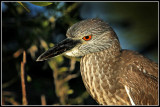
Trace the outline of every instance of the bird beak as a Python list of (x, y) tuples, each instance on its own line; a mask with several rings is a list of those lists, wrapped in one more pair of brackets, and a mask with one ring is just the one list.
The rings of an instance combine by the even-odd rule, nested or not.
[(68, 38), (64, 40), (58, 44), (53, 47), (49, 49), (45, 52), (40, 55), (37, 59), (36, 61), (43, 61), (55, 56), (59, 55), (73, 48), (79, 43), (80, 43), (80, 41), (71, 39), (69, 38)]

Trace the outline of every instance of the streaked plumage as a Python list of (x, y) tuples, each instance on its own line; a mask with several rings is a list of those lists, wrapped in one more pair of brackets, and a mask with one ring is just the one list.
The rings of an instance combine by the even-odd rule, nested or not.
[[(105, 50), (100, 52), (91, 54), (84, 56), (81, 60), (81, 72), (83, 80), (85, 84), (86, 88), (92, 96), (98, 103), (108, 105), (130, 105), (131, 103), (125, 89), (125, 85), (129, 88), (129, 92), (132, 98), (134, 103), (137, 105), (151, 105), (158, 104), (158, 80), (157, 78), (158, 72), (154, 72), (159, 70), (157, 68), (157, 64), (132, 51), (124, 50), (118, 55), (113, 58), (104, 58), (109, 56), (108, 55), (103, 53), (107, 53), (109, 52)], [(136, 66), (140, 66), (142, 68), (140, 68)], [(145, 69), (146, 73), (143, 72)], [(90, 66), (93, 65), (95, 66)]]
[[(77, 57), (82, 56), (80, 63), (81, 74), (84, 83), (87, 90), (90, 94), (99, 104), (106, 105), (158, 105), (158, 65), (154, 62), (147, 58), (133, 51), (121, 49), (120, 44), (118, 38), (116, 34), (110, 26), (106, 23), (99, 19), (89, 19), (77, 23), (70, 27), (66, 34), (68, 39), (52, 48), (48, 51), (42, 54), (37, 60), (40, 61), (44, 60), (62, 53), (64, 52), (67, 55)], [(88, 41), (83, 40), (82, 37), (92, 35), (92, 39)]]

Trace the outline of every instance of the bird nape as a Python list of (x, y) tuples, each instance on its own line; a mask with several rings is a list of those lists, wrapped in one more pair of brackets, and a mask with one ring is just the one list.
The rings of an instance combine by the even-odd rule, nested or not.
[(67, 38), (38, 57), (37, 61), (42, 61), (55, 56), (63, 53), (69, 56), (76, 57), (81, 57), (80, 66), (81, 75), (85, 86), (90, 95), (100, 104), (105, 105), (158, 105), (158, 64), (154, 62), (140, 54), (134, 51), (121, 49), (121, 47), (117, 36), (113, 29), (106, 23), (99, 19), (95, 18), (93, 19), (89, 19), (81, 21), (71, 26), (68, 30), (66, 34)]

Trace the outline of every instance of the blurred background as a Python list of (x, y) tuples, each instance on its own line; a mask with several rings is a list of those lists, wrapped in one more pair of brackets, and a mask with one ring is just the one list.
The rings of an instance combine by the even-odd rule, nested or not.
[(36, 62), (37, 57), (41, 54), (46, 50), (66, 38), (65, 34), (68, 28), (73, 24), (79, 21), (90, 18), (99, 18), (110, 24), (117, 34), (119, 38), (122, 49), (128, 49), (137, 51), (142, 54), (156, 62), (158, 62), (158, 2), (58, 2), (46, 3), (14, 2), (1, 2), (2, 14), (2, 60), (2, 105), (19, 105), (24, 104), (22, 100), (21, 73), (21, 63), (23, 59), (23, 52), (26, 51), (26, 62), (24, 67), (25, 75), (25, 79), (27, 104), (32, 105), (97, 105), (97, 104), (86, 91), (80, 73), (80, 67), (79, 58), (73, 58), (61, 55), (50, 60), (42, 62)]

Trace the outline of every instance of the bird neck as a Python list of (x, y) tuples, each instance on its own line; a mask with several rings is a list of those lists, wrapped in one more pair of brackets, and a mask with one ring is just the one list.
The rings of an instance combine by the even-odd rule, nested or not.
[(115, 61), (112, 59), (116, 59), (119, 58), (120, 54), (121, 56), (121, 49), (120, 44), (118, 40), (117, 40), (115, 41), (114, 41), (112, 45), (104, 50), (92, 53), (88, 54), (83, 57), (82, 58), (90, 56), (93, 57), (91, 56), (95, 57), (93, 56), (98, 57), (103, 59), (98, 59), (102, 61), (104, 60), (108, 60), (109, 61), (110, 60)]
[[(114, 104), (109, 102), (111, 102), (110, 96), (106, 93), (114, 93), (116, 92), (116, 88), (114, 88), (115, 85), (116, 84), (118, 84), (116, 77), (117, 77), (118, 73), (117, 74), (115, 70), (113, 70), (115, 65), (116, 67), (116, 61), (117, 63), (119, 59), (121, 54), (120, 50), (121, 50), (119, 43), (117, 41), (117, 43), (106, 49), (102, 51), (97, 52), (88, 54), (81, 58), (80, 66), (82, 78), (86, 88), (91, 95), (98, 103), (103, 104), (108, 104), (112, 105)], [(101, 93), (104, 88), (106, 90), (102, 92), (104, 93), (102, 94), (98, 94), (100, 91)], [(102, 99), (106, 99), (108, 101), (103, 101)], [(114, 85), (114, 87), (112, 83), (115, 83)], [(112, 85), (113, 87), (113, 89), (115, 90), (112, 90)], [(104, 96), (102, 95), (105, 94)], [(113, 78), (115, 79), (112, 79)]]
[[(81, 68), (81, 69), (85, 69), (83, 71), (91, 72), (90, 70), (88, 71), (88, 67), (91, 66), (89, 67), (94, 67), (93, 71), (94, 70), (98, 69), (97, 70), (98, 72), (103, 71), (102, 69), (104, 68), (110, 72), (110, 66), (112, 69), (112, 66), (115, 66), (120, 58), (121, 54), (121, 50), (118, 40), (117, 42), (113, 42), (115, 43), (110, 47), (102, 51), (97, 52), (88, 54), (82, 57), (80, 62)], [(107, 67), (104, 67), (105, 66)]]

